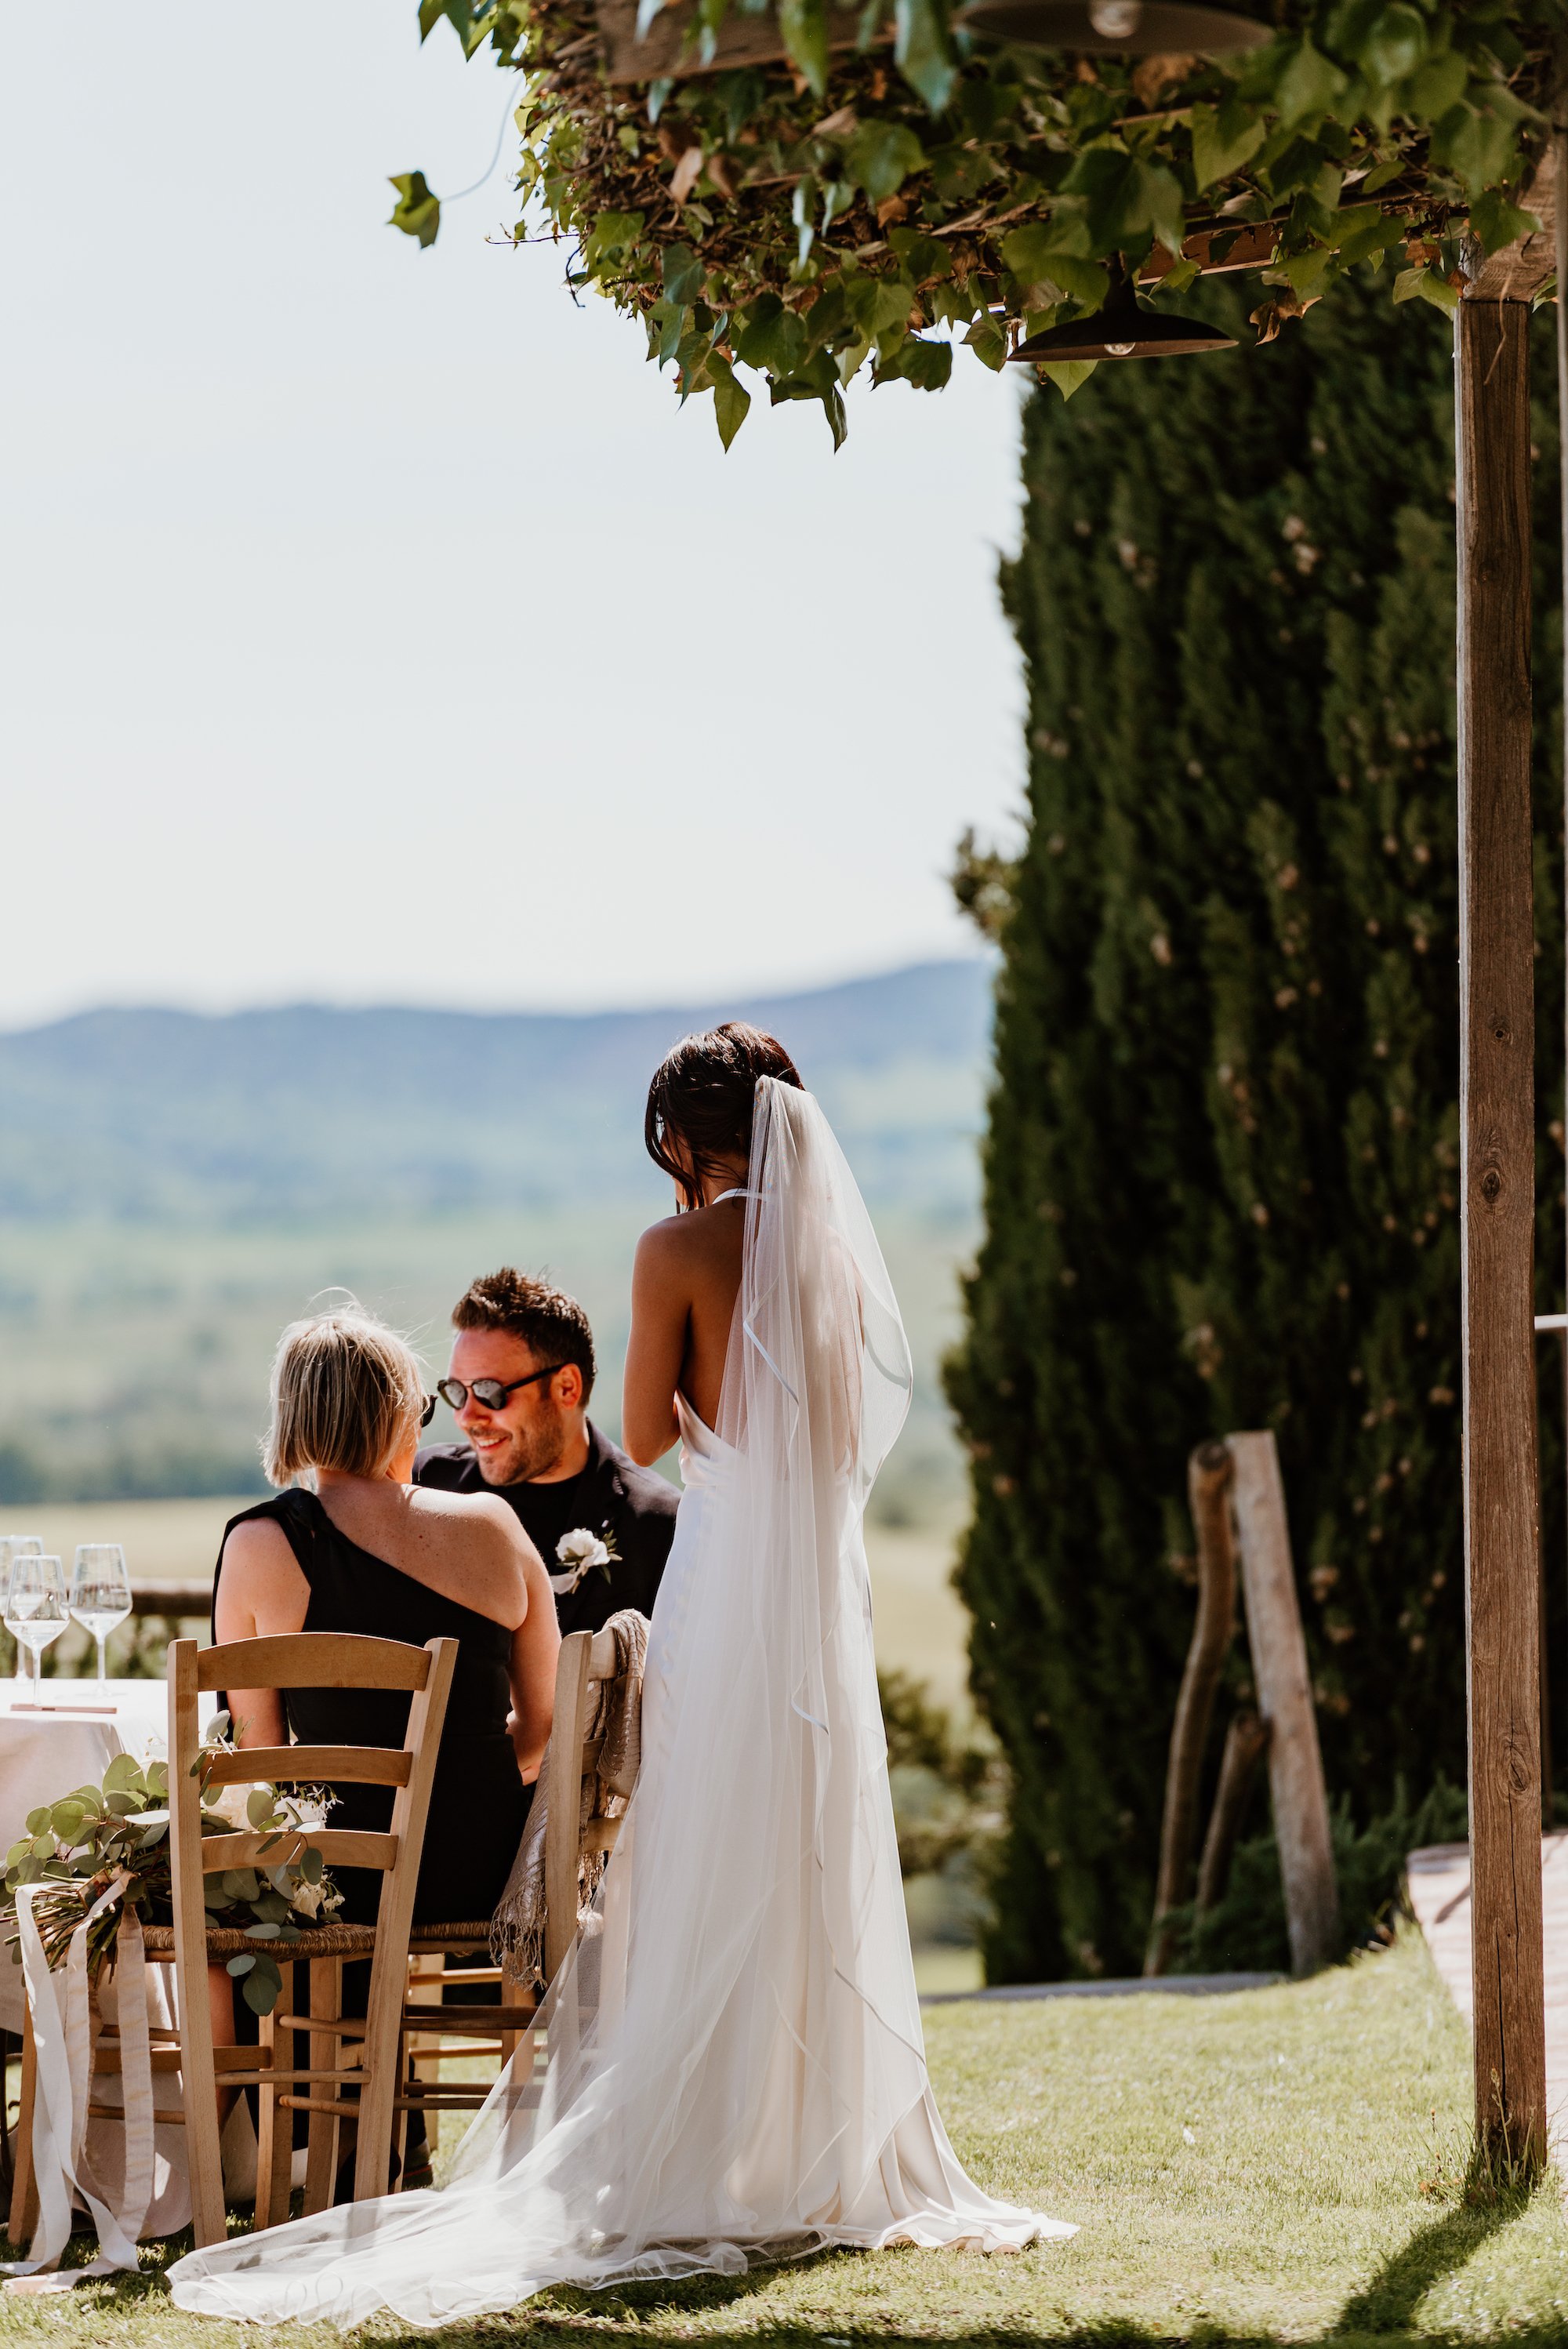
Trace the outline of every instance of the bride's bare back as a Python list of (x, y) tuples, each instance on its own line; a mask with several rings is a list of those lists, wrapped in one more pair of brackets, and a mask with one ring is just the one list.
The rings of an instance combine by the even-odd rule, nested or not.
[[(631, 1326), (624, 1371), (623, 1443), (634, 1460), (646, 1466), (660, 1458), (679, 1439), (675, 1401), (677, 1390), (709, 1428), (717, 1428), (727, 1349), (741, 1277), (746, 1202), (738, 1197), (699, 1207), (651, 1226), (639, 1241), (634, 1269)], [(717, 1177), (705, 1187), (713, 1197), (730, 1185)], [(745, 1184), (743, 1164), (732, 1174), (735, 1184)]]
[(673, 1180), (684, 1212), (649, 1229), (639, 1243), (634, 1269), (632, 1321), (624, 1374), (623, 1441), (635, 1462), (651, 1465), (678, 1441), (677, 1392), (716, 1433), (733, 1319), (742, 1276), (746, 1213), (745, 1196), (729, 1196), (748, 1184), (758, 1088), (763, 1078), (799, 1089), (799, 1072), (779, 1041), (744, 1022), (733, 1021), (676, 1044), (654, 1074), (645, 1118), (645, 1139), (650, 1156)]

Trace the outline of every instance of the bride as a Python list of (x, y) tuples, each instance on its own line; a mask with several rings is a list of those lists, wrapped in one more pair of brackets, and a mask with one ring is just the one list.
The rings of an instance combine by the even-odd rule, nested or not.
[(862, 1517), (869, 1490), (907, 1412), (912, 1373), (903, 1330), (866, 1209), (822, 1112), (776, 1040), (737, 1022), (680, 1044), (653, 1079), (646, 1118), (649, 1152), (675, 1179), (684, 1212), (644, 1236), (636, 1261), (624, 1433), (635, 1457), (652, 1461), (679, 1437), (685, 1490), (648, 1646), (641, 1775), (593, 1919), (550, 1989), (539, 2024), (473, 2124), (445, 2189), (347, 2206), (188, 2255), (169, 2271), (181, 2307), (232, 2319), (361, 2321), (384, 2307), (407, 2323), (431, 2327), (504, 2310), (552, 2283), (593, 2287), (799, 2256), (823, 2246), (965, 2245), (995, 2251), (1077, 2231), (1069, 2225), (995, 2201), (970, 2180), (950, 2147), (929, 2084), (903, 1900), (874, 1666)]

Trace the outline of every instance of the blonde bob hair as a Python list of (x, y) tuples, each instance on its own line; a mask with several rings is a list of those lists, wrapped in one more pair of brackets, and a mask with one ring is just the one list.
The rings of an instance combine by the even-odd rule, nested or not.
[(271, 1381), (272, 1423), (262, 1450), (264, 1474), (274, 1487), (285, 1487), (308, 1470), (325, 1469), (365, 1476), (379, 1475), (418, 1431), (425, 1404), (420, 1363), (404, 1339), (351, 1299), (346, 1305), (295, 1322), (284, 1330), (274, 1359)]

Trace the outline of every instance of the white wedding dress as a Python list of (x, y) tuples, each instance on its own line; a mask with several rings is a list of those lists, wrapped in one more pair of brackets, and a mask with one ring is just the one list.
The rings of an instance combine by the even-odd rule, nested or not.
[(228, 2319), (359, 2322), (383, 2307), (411, 2325), (436, 2326), (508, 2309), (541, 2289), (740, 2269), (830, 2245), (1019, 2247), (1073, 2227), (992, 2199), (968, 2178), (949, 2146), (929, 2085), (902, 1892), (874, 1664), (862, 1519), (867, 1493), (907, 1411), (911, 1366), (901, 1321), (865, 1207), (820, 1109), (811, 1096), (765, 1080), (758, 1088), (742, 1278), (717, 1433), (678, 1402), (685, 1489), (647, 1651), (642, 1771), (594, 1920), (553, 1983), (535, 2030), (475, 2121), (446, 2189), (345, 2207), (188, 2255), (169, 2271), (179, 2306)]

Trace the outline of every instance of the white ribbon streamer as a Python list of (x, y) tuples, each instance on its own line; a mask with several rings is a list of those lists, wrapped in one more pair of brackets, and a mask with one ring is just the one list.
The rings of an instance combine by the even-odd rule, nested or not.
[[(125, 1893), (122, 1876), (97, 1900), (72, 1934), (62, 1976), (50, 1971), (33, 1909), (37, 1896), (57, 1888), (41, 1883), (19, 1887), (15, 1901), (22, 1960), (37, 2060), (32, 2149), (40, 2217), (26, 2261), (0, 2262), (0, 2273), (16, 2280), (52, 2277), (49, 2285), (34, 2282), (30, 2289), (69, 2289), (78, 2282), (139, 2268), (137, 2246), (151, 2199), (154, 2172), (154, 2122), (144, 1936), (134, 1909), (123, 1914), (117, 1940), (116, 1981), (125, 2127), (125, 2168), (118, 2198), (103, 2189), (86, 2157), (93, 2051), (87, 1943), (91, 1926)], [(98, 2232), (100, 2252), (93, 2263), (54, 2276), (70, 2238), (73, 2208), (86, 2204)]]

